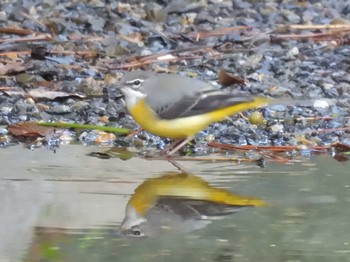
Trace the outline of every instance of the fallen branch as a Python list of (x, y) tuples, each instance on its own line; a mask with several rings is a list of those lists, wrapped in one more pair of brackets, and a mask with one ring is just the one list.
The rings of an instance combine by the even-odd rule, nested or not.
[[(245, 145), (236, 145), (224, 144), (216, 142), (209, 142), (208, 145), (209, 146), (226, 150), (239, 150), (243, 151), (254, 150), (268, 151), (279, 152), (286, 152), (294, 150), (300, 150), (305, 148), (305, 147), (306, 146), (265, 146)], [(326, 151), (330, 149), (332, 147), (330, 146), (308, 146), (307, 149), (312, 150), (322, 151)]]
[(0, 43), (17, 43), (28, 42), (45, 41), (51, 41), (53, 40), (51, 36), (49, 35), (41, 35), (37, 36), (31, 37), (18, 38), (0, 39)]

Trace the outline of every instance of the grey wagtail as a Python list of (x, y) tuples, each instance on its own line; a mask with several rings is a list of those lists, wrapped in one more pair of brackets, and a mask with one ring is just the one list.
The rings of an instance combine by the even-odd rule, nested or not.
[(226, 90), (220, 90), (209, 84), (199, 80), (174, 74), (157, 74), (146, 71), (132, 71), (125, 74), (121, 79), (121, 85), (120, 89), (125, 97), (126, 106), (133, 119), (144, 129), (158, 136), (179, 139), (185, 139), (204, 129), (211, 123), (224, 120), (225, 118), (238, 112), (268, 104), (270, 99), (261, 97), (241, 96), (234, 95)]

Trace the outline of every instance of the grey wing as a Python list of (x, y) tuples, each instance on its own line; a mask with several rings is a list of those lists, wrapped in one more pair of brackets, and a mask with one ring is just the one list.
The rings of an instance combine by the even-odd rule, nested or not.
[(201, 97), (202, 92), (206, 90), (212, 90), (213, 87), (202, 81), (176, 75), (160, 75), (155, 78), (151, 78), (145, 84), (144, 88), (147, 95), (145, 99), (147, 104), (153, 109), (160, 118), (167, 119), (174, 119), (182, 116), (194, 106), (197, 104)]
[(203, 216), (212, 217), (222, 216), (234, 213), (239, 211), (250, 206), (241, 206), (229, 205), (211, 202), (210, 201), (190, 199), (180, 198), (163, 197), (157, 200), (155, 207), (161, 209), (170, 213), (174, 213), (180, 215), (184, 219), (195, 219), (195, 218), (199, 219), (203, 217)]
[(187, 204), (185, 199), (168, 197), (162, 197), (158, 199), (156, 205), (155, 203), (155, 208), (160, 209), (164, 212), (167, 212), (179, 215), (180, 216), (184, 219), (192, 219), (190, 218), (200, 219), (201, 215), (198, 211)]
[[(253, 98), (246, 96), (238, 96), (221, 90), (213, 89), (213, 87), (202, 81), (197, 80), (176, 75), (159, 75), (158, 77), (148, 80), (145, 89), (147, 96), (145, 99), (147, 103), (156, 113), (160, 118), (169, 120), (181, 117), (186, 117), (206, 113), (221, 108), (245, 102), (253, 101)], [(159, 88), (160, 85), (163, 88)]]
[(236, 105), (241, 103), (250, 102), (254, 100), (254, 98), (247, 96), (239, 96), (224, 92), (220, 91), (210, 91), (212, 92), (198, 93), (192, 97), (187, 96), (173, 103), (163, 104), (164, 105), (156, 108), (155, 111), (160, 118), (169, 120), (181, 117), (187, 117), (207, 113), (211, 111), (230, 106)]
[(243, 95), (231, 94), (226, 92), (218, 91), (207, 92), (202, 94), (200, 98), (195, 105), (194, 105), (181, 115), (182, 117), (186, 117), (201, 114), (207, 113), (218, 109), (235, 105), (248, 102), (251, 102), (255, 99), (252, 97)]
[(168, 120), (186, 116), (186, 115), (191, 109), (193, 107), (198, 103), (200, 94), (198, 97), (184, 97), (180, 100), (174, 103), (170, 103), (161, 107), (158, 107), (155, 111), (160, 118), (164, 119), (168, 119)]
[(190, 207), (202, 216), (214, 217), (215, 216), (222, 216), (234, 213), (243, 209), (243, 208), (250, 207), (252, 206), (246, 205), (248, 206), (231, 205), (223, 204), (202, 200), (196, 200), (187, 199), (183, 200), (183, 202), (184, 206), (185, 204), (189, 207)]

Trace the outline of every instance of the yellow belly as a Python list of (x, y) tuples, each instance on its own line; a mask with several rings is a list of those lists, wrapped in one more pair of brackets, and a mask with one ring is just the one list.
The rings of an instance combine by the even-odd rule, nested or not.
[(147, 213), (149, 209), (153, 207), (157, 198), (164, 197), (177, 197), (183, 199), (190, 199), (208, 201), (213, 203), (240, 206), (253, 206), (260, 207), (266, 205), (262, 200), (249, 197), (246, 197), (235, 195), (230, 192), (223, 189), (213, 187), (200, 178), (189, 174), (181, 173), (170, 173), (160, 177), (149, 179), (139, 186), (129, 201), (129, 204), (136, 210), (138, 214), (143, 216)]
[(184, 138), (193, 135), (206, 128), (210, 124), (224, 119), (228, 116), (232, 115), (238, 112), (266, 104), (268, 104), (269, 99), (256, 97), (253, 101), (235, 105), (229, 107), (218, 109), (204, 114), (168, 120), (161, 119), (156, 115), (154, 111), (147, 106), (142, 99), (137, 102), (133, 108), (129, 108), (129, 112), (137, 123), (144, 129), (149, 132), (162, 137), (176, 138)]

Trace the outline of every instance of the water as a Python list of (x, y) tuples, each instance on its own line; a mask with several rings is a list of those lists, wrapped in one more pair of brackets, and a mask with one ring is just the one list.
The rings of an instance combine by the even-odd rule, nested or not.
[(252, 164), (185, 162), (178, 163), (186, 170), (208, 182), (215, 187), (228, 189), (238, 195), (249, 196), (264, 200), (268, 205), (264, 207), (248, 208), (214, 221), (200, 229), (186, 232), (159, 227), (160, 234), (142, 238), (128, 237), (120, 233), (120, 227), (128, 201), (135, 188), (149, 178), (155, 178), (171, 172), (179, 172), (171, 163), (164, 161), (150, 161), (136, 158), (126, 161), (115, 159), (104, 160), (86, 156), (93, 151), (103, 151), (101, 147), (63, 146), (55, 153), (42, 149), (30, 151), (17, 146), (0, 150), (0, 262), (36, 261), (215, 261), (350, 261), (350, 210), (349, 206), (350, 194), (349, 163), (340, 163), (327, 156), (316, 156), (297, 164), (288, 165), (268, 163), (266, 168), (262, 169)]

